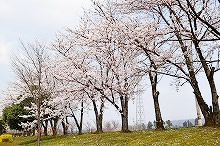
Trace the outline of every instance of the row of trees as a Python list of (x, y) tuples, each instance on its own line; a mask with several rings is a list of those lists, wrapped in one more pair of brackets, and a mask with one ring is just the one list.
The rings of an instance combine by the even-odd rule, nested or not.
[[(129, 132), (128, 125), (128, 101), (146, 89), (141, 83), (144, 77), (148, 77), (151, 88), (154, 103), (157, 129), (164, 129), (162, 117), (159, 104), (159, 96), (160, 92), (157, 88), (161, 75), (171, 76), (176, 82), (177, 87), (181, 86), (188, 82), (191, 85), (193, 92), (200, 107), (205, 120), (205, 125), (219, 127), (220, 125), (220, 115), (218, 97), (214, 75), (219, 69), (219, 43), (220, 33), (219, 26), (220, 14), (218, 0), (165, 0), (161, 1), (157, 0), (140, 0), (114, 1), (106, 0), (103, 2), (93, 1), (93, 8), (85, 13), (80, 26), (74, 29), (69, 28), (64, 32), (56, 36), (56, 40), (48, 46), (38, 42), (34, 44), (22, 44), (24, 54), (20, 57), (15, 57), (12, 65), (17, 76), (18, 80), (12, 84), (7, 94), (7, 98), (10, 104), (16, 104), (28, 98), (33, 99), (30, 105), (25, 108), (31, 112), (27, 117), (36, 117), (33, 121), (22, 125), (30, 128), (37, 127), (40, 138), (40, 127), (43, 126), (46, 130), (49, 122), (55, 133), (58, 120), (62, 121), (64, 132), (68, 127), (70, 117), (74, 120), (78, 128), (79, 134), (82, 134), (83, 114), (92, 104), (95, 115), (97, 132), (102, 132), (103, 115), (105, 107), (110, 104), (116, 109), (121, 116), (121, 128), (123, 132)], [(197, 74), (204, 72), (210, 88), (212, 103), (211, 107), (206, 103), (202, 95), (197, 78)]]
[[(156, 121), (153, 122), (153, 124), (150, 120), (147, 125), (147, 129), (153, 129), (153, 126), (156, 130)], [(163, 125), (166, 126), (164, 127), (168, 129), (172, 127), (173, 125), (171, 121), (169, 120), (165, 121), (167, 122), (163, 122)]]

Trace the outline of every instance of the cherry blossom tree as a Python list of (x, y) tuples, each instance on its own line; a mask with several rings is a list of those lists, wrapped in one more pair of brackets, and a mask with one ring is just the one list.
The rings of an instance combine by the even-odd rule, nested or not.
[[(89, 23), (90, 28), (93, 24), (97, 25), (87, 30), (84, 29), (79, 36), (83, 36), (83, 39), (86, 40), (86, 44), (92, 47), (98, 46), (98, 49), (105, 50), (106, 47), (109, 50), (110, 45), (115, 46), (112, 48), (119, 48), (119, 52), (123, 52), (122, 56), (119, 57), (129, 56), (130, 58), (125, 57), (126, 63), (130, 62), (134, 66), (133, 75), (137, 77), (143, 76), (147, 73), (150, 78), (150, 82), (152, 86), (152, 94), (154, 101), (157, 124), (157, 129), (164, 129), (163, 122), (160, 110), (158, 98), (159, 92), (158, 90), (157, 92), (158, 76), (157, 72), (162, 69), (160, 68), (165, 68), (164, 63), (170, 57), (171, 57), (168, 51), (163, 51), (158, 49), (159, 44), (155, 40), (159, 38), (155, 37), (157, 31), (164, 32), (164, 29), (157, 30), (157, 23), (153, 22), (148, 23), (141, 20), (141, 18), (135, 15), (126, 15), (117, 10), (117, 6), (112, 5), (111, 1), (107, 1), (107, 3), (94, 2), (95, 9), (94, 16), (95, 20), (86, 19), (86, 22), (93, 21)], [(83, 32), (89, 32), (90, 34), (86, 36)]]
[[(83, 84), (97, 92), (101, 95), (100, 99), (102, 103), (103, 98), (109, 102), (120, 112), (122, 119), (122, 132), (128, 132), (128, 102), (131, 97), (133, 97), (135, 90), (135, 88), (140, 81), (142, 76), (138, 70), (138, 61), (136, 58), (140, 55), (139, 51), (133, 50), (130, 46), (122, 43), (126, 41), (123, 37), (123, 31), (120, 30), (120, 26), (124, 25), (121, 23), (114, 23), (114, 20), (112, 16), (113, 12), (109, 11), (109, 14), (107, 11), (104, 20), (102, 16), (100, 17), (102, 13), (98, 15), (94, 15), (94, 21), (87, 16), (83, 20), (81, 28), (74, 30), (68, 29), (68, 35), (66, 36), (67, 40), (73, 42), (67, 44), (73, 44), (77, 48), (82, 48), (86, 53), (87, 59), (90, 64), (89, 71), (88, 68), (85, 72), (89, 75), (86, 75), (87, 79), (87, 82)], [(94, 14), (100, 10), (98, 5), (96, 12), (92, 13)], [(119, 100), (121, 105), (118, 105), (118, 100)], [(86, 72), (90, 71), (90, 75)], [(62, 46), (61, 44), (56, 46)], [(68, 50), (67, 48), (62, 50)]]
[[(188, 80), (192, 87), (197, 100), (201, 108), (203, 115), (206, 120), (206, 125), (219, 125), (218, 118), (219, 113), (218, 98), (214, 81), (213, 75), (212, 73), (216, 72), (218, 69), (208, 67), (208, 64), (215, 62), (213, 61), (206, 61), (207, 57), (212, 58), (215, 50), (213, 44), (207, 43), (207, 41), (215, 41), (218, 36), (218, 12), (214, 4), (217, 1), (174, 1), (170, 0), (164, 1), (147, 1), (136, 1), (130, 0), (119, 4), (123, 9), (123, 11), (125, 7), (128, 11), (126, 12), (142, 12), (143, 15), (148, 16), (152, 16), (161, 19), (160, 27), (166, 27), (169, 33), (164, 33), (163, 36), (167, 35), (169, 39), (163, 41), (169, 42), (173, 42), (182, 52), (187, 70), (187, 72), (183, 70), (179, 65), (175, 63), (175, 65), (181, 72), (187, 76)], [(199, 62), (203, 69), (209, 82), (212, 95), (213, 107), (213, 113), (212, 108), (210, 109), (203, 99), (201, 93), (196, 76), (197, 72), (195, 68), (195, 62)], [(212, 14), (216, 19), (209, 19)], [(209, 49), (207, 49), (207, 45), (209, 45)], [(194, 54), (195, 52), (195, 56), (191, 56)], [(195, 60), (196, 57), (199, 60)]]

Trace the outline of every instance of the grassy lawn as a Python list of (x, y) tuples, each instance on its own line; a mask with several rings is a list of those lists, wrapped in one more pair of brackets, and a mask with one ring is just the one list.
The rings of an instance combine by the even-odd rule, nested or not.
[[(42, 137), (42, 142), (40, 143), (44, 146), (67, 146), (74, 145), (72, 146), (82, 145), (86, 145), (90, 146), (95, 145), (116, 145), (121, 146), (126, 145), (130, 146), (149, 145), (185, 145), (183, 146), (190, 145), (188, 146), (195, 145), (220, 145), (220, 129), (212, 128), (188, 128), (175, 130), (172, 129), (164, 131), (155, 131), (153, 130), (139, 131), (128, 133), (112, 132), (100, 134), (84, 134), (79, 136), (75, 135), (61, 136), (54, 137), (50, 136), (46, 137)], [(29, 146), (32, 145), (36, 145), (36, 137), (18, 137), (20, 138), (15, 138), (13, 144), (18, 145), (25, 145)]]

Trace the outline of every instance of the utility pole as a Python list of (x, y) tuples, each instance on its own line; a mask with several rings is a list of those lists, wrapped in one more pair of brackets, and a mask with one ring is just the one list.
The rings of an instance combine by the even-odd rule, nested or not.
[(196, 105), (197, 115), (198, 125), (194, 125), (197, 126), (202, 126), (202, 122), (200, 109), (197, 99), (195, 98)]

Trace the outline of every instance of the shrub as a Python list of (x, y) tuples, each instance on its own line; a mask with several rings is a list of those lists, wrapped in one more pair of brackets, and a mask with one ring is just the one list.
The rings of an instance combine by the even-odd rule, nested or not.
[(13, 142), (13, 139), (12, 134), (4, 134), (0, 136), (0, 142)]

